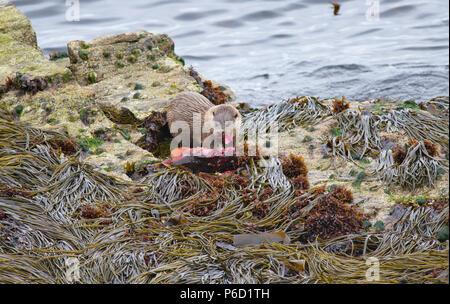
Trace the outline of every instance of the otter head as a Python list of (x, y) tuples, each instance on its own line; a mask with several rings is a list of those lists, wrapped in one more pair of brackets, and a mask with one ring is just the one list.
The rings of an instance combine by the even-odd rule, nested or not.
[[(210, 130), (213, 129), (216, 136), (222, 137), (226, 145), (233, 140), (232, 136), (236, 134), (236, 130), (240, 128), (241, 119), (241, 115), (238, 110), (231, 105), (227, 104), (223, 104), (221, 105), (217, 105), (210, 108), (206, 111), (204, 116), (205, 122), (205, 131), (209, 133)], [(232, 130), (225, 132), (226, 128), (232, 128)], [(224, 136), (227, 135), (227, 137)]]

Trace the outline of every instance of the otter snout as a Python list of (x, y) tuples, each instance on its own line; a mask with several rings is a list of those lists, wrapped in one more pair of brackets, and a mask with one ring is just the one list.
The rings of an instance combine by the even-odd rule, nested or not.
[(228, 145), (233, 142), (236, 132), (240, 127), (241, 119), (241, 114), (234, 107), (230, 105), (225, 104), (212, 107), (208, 112), (209, 116), (206, 120), (211, 119), (212, 125), (214, 125), (213, 133), (216, 138), (221, 138), (223, 145)]

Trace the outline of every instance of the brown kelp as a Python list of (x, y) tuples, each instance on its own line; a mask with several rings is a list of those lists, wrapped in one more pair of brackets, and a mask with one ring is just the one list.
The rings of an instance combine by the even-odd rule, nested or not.
[[(409, 109), (393, 110), (388, 110), (381, 114), (377, 114), (365, 109), (354, 110), (344, 110), (333, 115), (338, 123), (338, 127), (334, 129), (336, 134), (332, 134), (325, 139), (334, 161), (335, 157), (339, 156), (360, 166), (356, 161), (369, 157), (375, 159), (375, 166), (370, 171), (375, 178), (380, 179), (387, 184), (396, 184), (413, 190), (424, 185), (431, 186), (441, 173), (448, 171), (448, 162), (439, 156), (438, 145), (444, 149), (448, 149), (448, 120), (438, 118), (424, 112)], [(418, 141), (405, 151), (404, 144), (381, 134), (397, 134), (397, 137), (404, 137)], [(402, 159), (393, 157), (404, 149)], [(427, 152), (431, 147), (434, 153)]]
[[(448, 282), (448, 241), (441, 242), (436, 235), (448, 222), (448, 200), (439, 204), (439, 208), (428, 206), (396, 206), (385, 231), (364, 229), (363, 220), (350, 190), (343, 187), (309, 187), (307, 163), (298, 155), (248, 158), (241, 166), (231, 172), (215, 173), (195, 173), (182, 167), (170, 167), (160, 163), (143, 166), (137, 171), (134, 182), (127, 182), (105, 175), (82, 161), (80, 148), (65, 135), (33, 128), (14, 120), (14, 116), (4, 115), (0, 120), (0, 282), (5, 283), (304, 283), (360, 283), (373, 282), (366, 275), (373, 257), (379, 261), (380, 275), (376, 282), (386, 283), (411, 282)], [(255, 245), (236, 242), (236, 235), (258, 236), (262, 233), (286, 236), (287, 242), (260, 242)], [(416, 155), (433, 154), (432, 146), (418, 140)], [(329, 111), (312, 101), (311, 108), (317, 106), (317, 120)], [(325, 220), (332, 229), (324, 230), (321, 221)], [(292, 118), (302, 116), (300, 109)], [(405, 155), (404, 161), (414, 156)]]
[(242, 131), (256, 129), (260, 132), (266, 133), (269, 128), (271, 123), (278, 123), (278, 131), (288, 130), (299, 125), (309, 124), (313, 125), (330, 114), (330, 109), (322, 101), (315, 97), (301, 96), (274, 104), (262, 109), (256, 110), (243, 115), (242, 120)]
[(438, 144), (448, 149), (449, 145), (449, 123), (448, 119), (442, 119), (426, 113), (409, 109), (404, 109), (400, 110), (389, 110), (387, 113), (380, 115), (380, 122), (382, 126), (382, 129), (388, 132), (405, 132), (411, 139), (420, 140), (429, 140)]
[(412, 144), (404, 148), (400, 146), (395, 146), (390, 149), (381, 151), (379, 158), (376, 161), (374, 172), (379, 176), (385, 184), (397, 184), (406, 188), (415, 189), (421, 186), (433, 186), (435, 181), (442, 170), (446, 171), (444, 161), (436, 157), (437, 152), (433, 153), (430, 148), (427, 148), (427, 142), (430, 147), (435, 147), (430, 142), (425, 140), (412, 142)]

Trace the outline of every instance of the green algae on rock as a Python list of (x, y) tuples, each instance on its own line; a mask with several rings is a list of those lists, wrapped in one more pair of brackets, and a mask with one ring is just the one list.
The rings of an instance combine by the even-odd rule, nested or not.
[[(194, 174), (183, 169), (146, 165), (146, 173), (140, 181), (131, 183), (111, 178), (80, 160), (78, 153), (68, 160), (59, 150), (67, 146), (79, 152), (79, 147), (66, 145), (68, 138), (57, 133), (44, 131), (9, 120), (0, 119), (0, 173), (0, 184), (7, 183), (17, 188), (0, 188), (0, 222), (4, 228), (0, 231), (0, 281), (19, 283), (35, 282), (50, 283), (70, 283), (61, 268), (67, 257), (75, 257), (85, 263), (78, 283), (336, 283), (366, 282), (366, 256), (375, 256), (384, 264), (379, 283), (397, 283), (399, 277), (410, 283), (448, 282), (448, 247), (440, 243), (440, 232), (448, 217), (448, 199), (439, 214), (429, 207), (399, 209), (400, 215), (391, 225), (388, 231), (377, 230), (340, 236), (326, 241), (322, 240), (302, 244), (298, 242), (304, 233), (301, 229), (286, 229), (298, 223), (286, 216), (285, 210), (293, 208), (297, 201), (288, 187), (274, 178), (283, 173), (280, 165), (270, 172), (256, 163), (250, 164), (251, 168), (228, 176), (233, 180), (240, 177), (241, 183), (228, 183), (227, 178), (221, 175)], [(272, 208), (260, 218), (247, 214), (254, 206), (243, 207), (238, 191), (257, 190), (267, 183), (273, 188), (272, 198), (264, 199)], [(336, 207), (340, 207), (337, 198), (351, 205), (349, 193), (338, 187), (328, 194), (319, 189), (310, 189), (320, 198), (331, 194)], [(279, 238), (264, 238), (264, 244), (244, 242), (245, 248), (233, 247), (233, 241), (244, 235), (252, 241), (263, 234), (289, 240), (279, 244)], [(202, 195), (221, 189), (218, 197), (186, 210), (187, 205)], [(225, 198), (227, 202), (201, 213), (208, 205)], [(37, 262), (50, 257), (51, 263), (43, 264)], [(303, 267), (289, 267), (300, 260)], [(25, 234), (27, 230), (39, 231), (39, 234)], [(316, 227), (321, 217), (313, 217)], [(28, 137), (34, 144), (28, 147)], [(12, 145), (15, 152), (6, 150)], [(122, 271), (125, 266), (133, 271)], [(56, 145), (50, 144), (57, 138)]]
[(0, 34), (6, 34), (10, 36), (15, 40), (21, 43), (23, 43), (36, 49), (39, 50), (37, 43), (36, 34), (33, 28), (29, 19), (12, 4), (7, 2), (0, 2)]

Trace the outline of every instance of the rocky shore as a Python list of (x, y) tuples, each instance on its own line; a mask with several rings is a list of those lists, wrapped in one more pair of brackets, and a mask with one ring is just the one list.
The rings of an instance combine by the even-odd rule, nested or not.
[[(382, 282), (393, 283), (396, 275), (412, 282), (448, 282), (448, 96), (415, 102), (380, 99), (362, 102), (308, 97), (295, 97), (261, 109), (253, 109), (236, 97), (227, 85), (205, 79), (175, 54), (170, 36), (143, 31), (98, 37), (92, 41), (70, 41), (66, 53), (53, 54), (48, 59), (40, 49), (30, 21), (12, 4), (0, 2), (0, 257), (9, 268), (0, 266), (0, 282), (30, 282), (24, 276), (8, 273), (12, 267), (27, 272), (39, 282), (67, 282), (58, 268), (64, 261), (57, 253), (70, 252), (86, 266), (84, 282), (148, 282), (152, 283), (203, 282), (242, 283), (291, 282), (355, 282), (364, 277), (365, 254), (370, 250), (381, 259), (389, 257), (397, 264), (388, 266)], [(223, 174), (193, 173), (185, 168), (171, 168), (160, 165), (170, 155), (164, 145), (170, 140), (165, 120), (165, 112), (171, 99), (185, 90), (199, 92), (216, 104), (230, 102), (240, 110), (246, 125), (276, 120), (280, 125), (278, 157), (272, 171), (254, 160), (244, 159), (242, 170)], [(250, 244), (257, 245), (241, 249), (232, 236), (252, 233)], [(401, 272), (419, 259), (423, 269), (407, 276)], [(339, 261), (351, 268), (354, 276), (325, 264)], [(270, 244), (260, 241), (257, 233), (273, 233)], [(44, 266), (36, 262), (41, 256), (54, 257)], [(416, 247), (410, 247), (408, 237), (420, 237)], [(57, 232), (41, 227), (44, 218)], [(385, 240), (396, 237), (393, 247), (387, 247)], [(104, 272), (106, 261), (116, 269)], [(23, 231), (33, 231), (38, 237), (25, 236)], [(127, 261), (133, 265), (118, 274)], [(197, 258), (210, 268), (194, 263)], [(224, 260), (225, 269), (215, 259)], [(190, 279), (179, 273), (194, 274)], [(320, 248), (310, 244), (318, 240)], [(438, 269), (432, 274), (423, 271)], [(27, 209), (31, 215), (20, 214)]]

